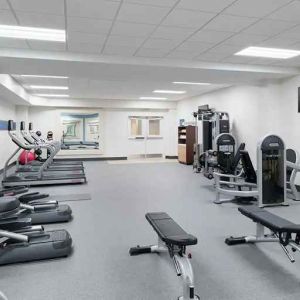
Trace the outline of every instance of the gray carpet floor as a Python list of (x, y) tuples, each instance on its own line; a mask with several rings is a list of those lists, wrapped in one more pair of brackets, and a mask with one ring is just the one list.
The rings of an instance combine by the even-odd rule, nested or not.
[[(92, 200), (68, 202), (73, 208), (74, 219), (71, 223), (46, 226), (46, 228), (66, 228), (73, 236), (74, 250), (69, 258), (48, 261), (2, 266), (0, 272), (0, 289), (12, 300), (63, 300), (67, 299), (140, 300), (156, 299), (163, 300), (177, 299), (181, 292), (181, 280), (176, 276), (172, 262), (167, 255), (157, 255), (151, 254), (134, 257), (129, 256), (127, 249), (138, 244), (145, 245), (156, 243), (157, 236), (143, 216), (148, 211), (166, 211), (188, 232), (198, 237), (198, 244), (188, 249), (192, 254), (192, 260), (195, 276), (195, 287), (202, 300), (283, 299), (292, 300), (300, 298), (300, 253), (295, 254), (296, 260), (294, 264), (290, 263), (278, 244), (242, 245), (231, 247), (225, 245), (224, 239), (231, 235), (241, 235), (255, 232), (255, 224), (237, 212), (237, 205), (231, 203), (219, 205), (211, 203), (215, 197), (211, 182), (201, 175), (193, 173), (191, 167), (173, 163), (115, 165), (104, 162), (85, 162), (88, 181), (88, 185), (47, 187), (38, 190), (60, 194), (91, 193)], [(300, 203), (292, 202), (290, 207), (277, 207), (270, 210), (299, 223)]]

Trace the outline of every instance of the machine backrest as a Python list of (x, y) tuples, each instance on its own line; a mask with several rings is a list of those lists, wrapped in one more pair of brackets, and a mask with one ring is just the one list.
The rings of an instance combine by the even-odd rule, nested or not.
[(33, 123), (31, 121), (29, 124), (29, 129), (28, 127), (29, 131), (31, 131), (33, 130)]
[(240, 152), (240, 156), (244, 172), (245, 176), (245, 181), (251, 183), (257, 183), (257, 176), (254, 168), (250, 157), (248, 151), (244, 150), (241, 150)]
[(231, 169), (231, 173), (233, 174), (236, 170), (241, 159), (241, 156), (240, 151), (245, 150), (245, 143), (241, 143), (237, 150), (232, 162), (230, 169)]
[(220, 134), (216, 137), (217, 155), (218, 168), (223, 172), (226, 173), (231, 173), (231, 167), (234, 156), (235, 150), (235, 140), (233, 136), (231, 134), (227, 133), (223, 133), (221, 134)]
[[(295, 150), (291, 149), (286, 149), (286, 161), (293, 163), (298, 163), (298, 154)], [(287, 172), (286, 176), (287, 176), (286, 180), (289, 181), (290, 181), (290, 178), (294, 169), (288, 166), (286, 168)]]

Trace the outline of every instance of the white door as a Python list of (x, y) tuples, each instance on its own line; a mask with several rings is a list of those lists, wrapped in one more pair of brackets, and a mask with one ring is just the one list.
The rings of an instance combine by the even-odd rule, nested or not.
[(129, 156), (140, 156), (144, 157), (161, 156), (163, 155), (163, 138), (161, 135), (161, 117), (129, 117)]

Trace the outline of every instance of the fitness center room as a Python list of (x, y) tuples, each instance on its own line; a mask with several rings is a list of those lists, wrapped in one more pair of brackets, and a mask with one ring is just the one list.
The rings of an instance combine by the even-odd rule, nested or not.
[(0, 292), (0, 300), (115, 300), (119, 299), (130, 300), (300, 300), (300, 101), (300, 0), (0, 0)]

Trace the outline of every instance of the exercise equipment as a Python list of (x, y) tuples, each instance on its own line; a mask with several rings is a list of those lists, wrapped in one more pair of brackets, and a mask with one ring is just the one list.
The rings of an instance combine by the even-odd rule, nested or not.
[(191, 258), (190, 254), (186, 255), (186, 246), (197, 245), (197, 238), (187, 233), (167, 214), (163, 212), (157, 212), (155, 213), (147, 213), (145, 217), (158, 235), (158, 244), (154, 246), (149, 246), (141, 247), (139, 246), (129, 249), (130, 256), (148, 253), (159, 253), (168, 252), (173, 261), (177, 275), (182, 277), (183, 281), (183, 295), (178, 298), (180, 300), (200, 299), (199, 296), (195, 295), (194, 278), (192, 266), (190, 262)]
[(300, 187), (297, 185), (295, 183), (297, 175), (300, 170), (300, 164), (299, 155), (298, 151), (297, 151), (293, 149), (287, 149), (286, 152), (286, 167), (287, 167), (286, 171), (287, 191), (287, 197), (292, 199), (296, 201), (300, 201)]
[(44, 231), (43, 226), (31, 226), (31, 218), (19, 218), (18, 213), (20, 209), (20, 203), (18, 199), (14, 197), (3, 197), (0, 202), (0, 265), (48, 259), (58, 258), (68, 256), (72, 250), (72, 240), (70, 234), (65, 230), (58, 230)]
[[(12, 140), (18, 147), (14, 152), (8, 159), (5, 164), (3, 172), (3, 179), (2, 183), (4, 187), (17, 186), (24, 185), (28, 186), (39, 185), (68, 184), (86, 183), (86, 178), (84, 174), (68, 174), (54, 175), (45, 173), (45, 171), (52, 161), (56, 153), (55, 148), (50, 144), (45, 144), (33, 145), (29, 144), (21, 137), (17, 133), (14, 128), (14, 123), (12, 119), (8, 123), (8, 133)], [(28, 150), (34, 150), (38, 148), (48, 149), (51, 153), (50, 157), (42, 163), (37, 173), (27, 175), (23, 173), (17, 173), (8, 175), (8, 167), (11, 161), (14, 157), (21, 149)]]
[[(55, 141), (50, 141), (46, 142), (42, 137), (42, 133), (40, 131), (34, 132), (33, 128), (33, 124), (31, 121), (29, 124), (28, 131), (30, 135), (37, 144), (47, 144), (47, 143), (53, 147), (55, 149), (56, 153), (60, 151), (61, 147), (61, 142)], [(83, 162), (81, 161), (70, 160), (58, 159), (54, 159), (54, 156), (50, 164), (57, 165), (63, 165), (66, 167), (67, 165), (74, 166), (83, 166)]]
[(34, 161), (36, 158), (35, 153), (30, 151), (24, 150), (23, 150), (19, 156), (18, 161), (21, 165), (25, 165), (32, 161)]
[[(82, 165), (58, 165), (52, 164), (51, 160), (50, 162), (47, 166), (47, 167), (44, 171), (45, 173), (54, 174), (59, 176), (62, 174), (66, 175), (67, 174), (84, 174), (84, 169)], [(21, 167), (17, 165), (16, 172), (21, 173), (29, 173), (33, 174), (38, 172), (40, 168), (40, 167), (43, 163), (39, 161), (35, 161), (33, 162), (28, 163), (24, 166), (21, 166)], [(25, 122), (21, 120), (20, 125), (20, 132), (23, 138), (28, 144), (37, 146), (39, 145), (25, 129)], [(56, 149), (55, 144), (54, 144), (50, 146), (53, 148), (53, 152), (57, 153), (60, 149)], [(42, 149), (38, 148), (37, 151)], [(50, 157), (47, 158), (50, 160)]]
[[(278, 135), (267, 135), (257, 144), (257, 175), (254, 169), (249, 155), (247, 151), (240, 151), (241, 159), (244, 171), (236, 175), (225, 174), (214, 172), (216, 192), (216, 199), (214, 203), (219, 204), (232, 201), (234, 199), (220, 199), (221, 194), (230, 196), (247, 198), (251, 200), (254, 198), (258, 199), (258, 203), (259, 207), (280, 205), (288, 205), (286, 199), (286, 169), (285, 148), (283, 140)], [(221, 180), (226, 177), (227, 181)], [(229, 183), (231, 187), (228, 187)]]
[[(256, 223), (256, 233), (255, 235), (239, 237), (236, 238), (232, 237), (226, 239), (225, 242), (228, 245), (235, 245), (249, 243), (274, 242), (278, 242), (284, 252), (291, 262), (295, 262), (294, 258), (288, 250), (287, 246), (290, 246), (293, 252), (300, 251), (300, 225), (290, 222), (290, 221), (280, 217), (263, 209), (255, 207), (239, 207), (238, 210), (244, 215), (249, 218)], [(265, 228), (270, 229), (270, 234), (265, 234)]]
[[(199, 145), (198, 134), (198, 130), (199, 126), (197, 126), (194, 149), (194, 158), (193, 169), (197, 172), (201, 172), (203, 169), (203, 175), (209, 179), (212, 179), (214, 171), (218, 170), (222, 172), (230, 166), (235, 153), (235, 138), (229, 133), (230, 129), (229, 114), (226, 112), (219, 112), (212, 109), (207, 105), (198, 106), (198, 111), (193, 113), (195, 120), (195, 125), (197, 125), (200, 120), (202, 125), (202, 143)], [(228, 173), (227, 169), (224, 173)]]

